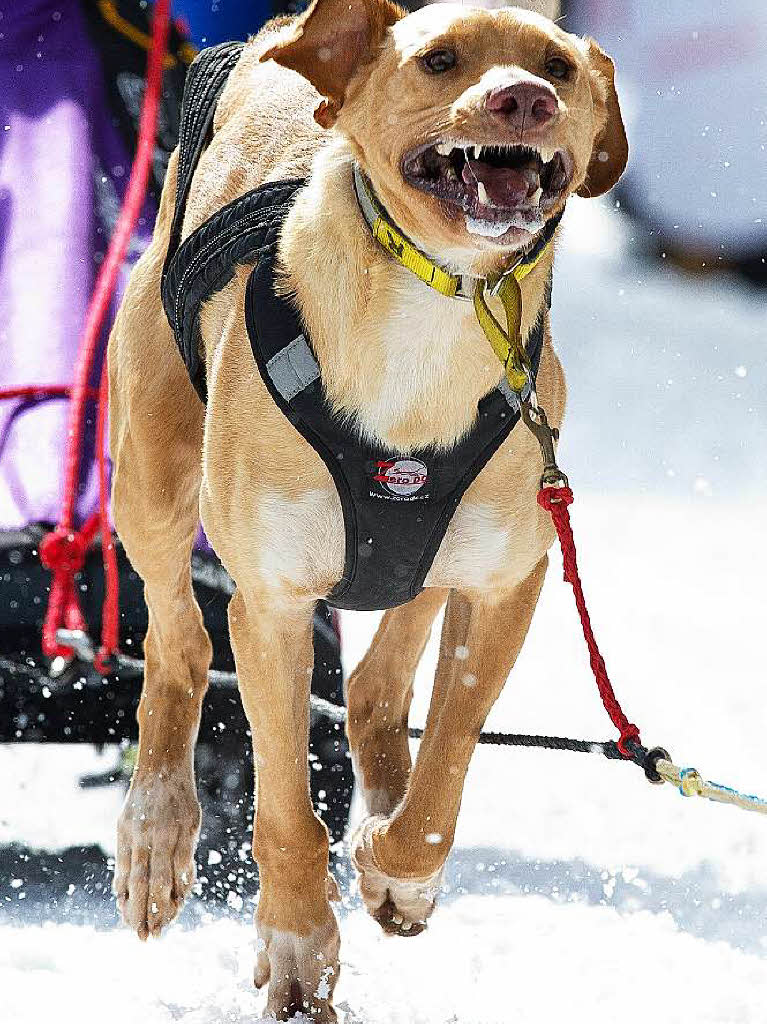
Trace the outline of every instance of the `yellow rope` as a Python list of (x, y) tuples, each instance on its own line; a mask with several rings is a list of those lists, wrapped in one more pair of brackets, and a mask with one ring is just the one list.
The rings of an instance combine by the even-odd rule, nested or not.
[(744, 794), (718, 783), (703, 779), (695, 769), (690, 768), (680, 769), (669, 760), (659, 759), (655, 764), (655, 769), (664, 781), (674, 785), (686, 797), (699, 796), (719, 803), (723, 803), (759, 813), (767, 814), (767, 801), (755, 796)]

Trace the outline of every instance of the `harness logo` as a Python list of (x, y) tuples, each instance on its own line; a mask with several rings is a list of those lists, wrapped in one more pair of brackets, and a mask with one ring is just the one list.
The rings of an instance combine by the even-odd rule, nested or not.
[(378, 482), (391, 493), (398, 496), (410, 496), (421, 490), (428, 480), (428, 471), (426, 465), (417, 459), (399, 459), (394, 461), (380, 461), (376, 463), (377, 473), (375, 473), (373, 479)]

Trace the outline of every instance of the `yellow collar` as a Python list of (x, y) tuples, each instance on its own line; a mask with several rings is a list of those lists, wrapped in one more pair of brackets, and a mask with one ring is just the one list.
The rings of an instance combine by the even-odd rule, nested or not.
[[(561, 213), (546, 224), (532, 249), (501, 275), (494, 278), (467, 278), (452, 274), (422, 252), (391, 222), (357, 163), (353, 168), (355, 192), (360, 209), (374, 237), (389, 255), (430, 287), (446, 297), (468, 299), (473, 302), (478, 322), (503, 366), (510, 386), (517, 394), (521, 394), (527, 385), (533, 385), (529, 358), (521, 336), (522, 302), (520, 283), (542, 259), (551, 246), (553, 235), (561, 219)], [(498, 296), (504, 307), (507, 323), (506, 329), (502, 328), (487, 304), (486, 292)]]

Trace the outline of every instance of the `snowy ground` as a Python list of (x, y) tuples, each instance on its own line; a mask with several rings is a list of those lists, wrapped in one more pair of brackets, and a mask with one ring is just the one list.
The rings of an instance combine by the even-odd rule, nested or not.
[[(608, 207), (581, 203), (571, 211), (555, 287), (555, 328), (572, 395), (561, 454), (578, 496), (572, 514), (595, 625), (619, 695), (647, 743), (668, 746), (676, 760), (726, 783), (767, 796), (763, 638), (767, 568), (763, 518), (767, 491), (764, 335), (764, 299), (727, 281), (689, 281), (665, 266), (655, 270), (633, 260), (630, 234)], [(589, 756), (481, 748), (472, 765), (444, 899), (427, 932), (412, 943), (384, 938), (348, 891), (342, 911), (343, 971), (336, 998), (348, 1024), (547, 1024), (554, 1020), (670, 1024), (762, 1024), (767, 1013), (767, 822), (763, 817), (696, 801), (647, 785), (638, 769)], [(215, 912), (198, 903), (162, 941), (145, 945), (116, 927), (108, 897), (67, 895), (78, 913), (45, 920), (29, 871), (0, 881), (0, 1022), (34, 1024), (52, 1019), (68, 1024), (171, 1024), (256, 1024), (263, 999), (250, 986), (253, 956), (252, 899)], [(571, 598), (555, 556), (531, 635), (489, 727), (607, 738), (612, 735), (591, 681)], [(89, 749), (0, 748), (0, 846), (14, 841), (49, 851), (98, 842), (109, 853), (119, 796), (113, 791), (76, 791), (74, 778), (101, 763)], [(348, 666), (360, 656), (377, 620), (373, 614), (343, 618), (344, 646)], [(420, 672), (413, 721), (423, 722), (437, 638), (433, 638)]]

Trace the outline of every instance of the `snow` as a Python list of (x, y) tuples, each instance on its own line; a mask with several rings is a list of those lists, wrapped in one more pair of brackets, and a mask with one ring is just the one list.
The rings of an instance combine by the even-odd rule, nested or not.
[[(554, 293), (555, 336), (566, 367), (571, 398), (560, 455), (577, 494), (572, 513), (582, 575), (596, 631), (619, 697), (648, 745), (665, 745), (679, 763), (749, 792), (767, 796), (764, 744), (765, 500), (767, 485), (763, 298), (726, 279), (684, 279), (673, 268), (639, 263), (630, 230), (607, 204), (580, 202), (569, 211)], [(341, 910), (343, 964), (336, 1001), (346, 1024), (516, 1024), (554, 1020), (721, 1024), (762, 1023), (767, 995), (767, 824), (761, 816), (682, 797), (670, 787), (651, 787), (636, 768), (592, 756), (482, 747), (472, 763), (443, 900), (425, 933), (413, 943), (384, 937), (347, 885)], [(52, 1018), (64, 1024), (166, 1024), (257, 1024), (264, 999), (251, 985), (255, 943), (252, 886), (213, 908), (197, 899), (162, 940), (145, 945), (115, 925), (109, 897), (69, 891), (56, 915), (36, 901), (25, 871), (0, 881), (0, 1019), (5, 1024), (35, 1024)], [(487, 727), (605, 739), (613, 736), (590, 674), (572, 598), (556, 552), (526, 646)], [(95, 842), (111, 854), (119, 792), (75, 789), (78, 773), (102, 770), (113, 756), (77, 748), (0, 748), (0, 845), (14, 841), (49, 851)], [(346, 670), (362, 655), (379, 619), (373, 613), (342, 618)], [(437, 648), (436, 629), (418, 672), (412, 721), (423, 724)]]
[[(532, 1024), (550, 1020), (605, 1021), (615, 1018), (633, 1024), (656, 1020), (668, 1024), (731, 1024), (763, 1020), (765, 989), (763, 961), (722, 944), (703, 941), (679, 932), (668, 914), (641, 912), (621, 916), (616, 909), (531, 896), (471, 896), (448, 904), (416, 943), (384, 937), (377, 925), (357, 910), (342, 916), (344, 941), (337, 1005), (345, 1024)], [(217, 920), (191, 931), (177, 928), (159, 942), (143, 945), (126, 932), (61, 925), (16, 929), (0, 947), (0, 972), (5, 1020), (18, 1024), (39, 1024), (43, 1019), (98, 1024), (106, 1018), (113, 1024), (173, 1024), (258, 1024), (262, 998), (251, 986), (255, 942), (252, 929), (234, 921)]]

